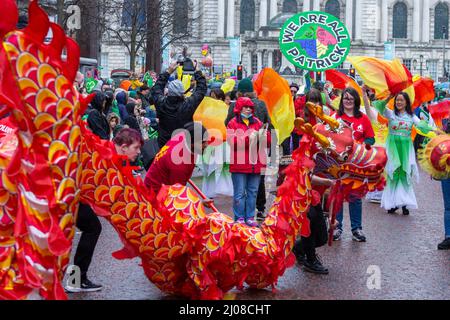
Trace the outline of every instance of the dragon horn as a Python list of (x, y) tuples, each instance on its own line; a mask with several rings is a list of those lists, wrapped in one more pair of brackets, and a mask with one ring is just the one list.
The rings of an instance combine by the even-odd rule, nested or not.
[(295, 127), (306, 134), (311, 136), (317, 141), (325, 148), (329, 148), (331, 144), (327, 137), (315, 131), (310, 123), (306, 123), (304, 119), (300, 118), (296, 118), (294, 122)]
[(339, 128), (340, 124), (338, 120), (331, 117), (325, 114), (324, 114), (322, 106), (309, 102), (305, 103), (309, 111), (322, 121), (330, 126), (333, 131), (337, 130)]

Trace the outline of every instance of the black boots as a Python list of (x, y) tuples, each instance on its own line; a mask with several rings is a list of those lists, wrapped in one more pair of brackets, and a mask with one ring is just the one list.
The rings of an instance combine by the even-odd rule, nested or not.
[(446, 238), (445, 240), (438, 244), (438, 250), (449, 250), (450, 248), (450, 238)]
[[(406, 206), (403, 206), (402, 209), (402, 214), (406, 216), (410, 214), (410, 213)], [(396, 213), (396, 210), (398, 210), (398, 207), (394, 207), (396, 208), (389, 209), (387, 212), (388, 214), (392, 214)]]
[(328, 274), (329, 272), (327, 268), (323, 266), (323, 265), (318, 255), (317, 254), (311, 262), (309, 259), (306, 259), (303, 264), (303, 268), (305, 271), (317, 274)]
[(402, 209), (403, 215), (409, 215), (409, 210), (405, 207), (407, 206), (403, 206)]

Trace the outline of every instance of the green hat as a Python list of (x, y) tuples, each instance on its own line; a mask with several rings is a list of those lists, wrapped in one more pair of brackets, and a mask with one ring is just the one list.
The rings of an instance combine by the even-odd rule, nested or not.
[(238, 92), (245, 93), (255, 92), (254, 91), (253, 84), (249, 78), (245, 78), (241, 80), (238, 85)]
[(129, 91), (129, 97), (132, 98), (136, 98), (137, 94), (136, 91), (132, 90), (133, 91)]

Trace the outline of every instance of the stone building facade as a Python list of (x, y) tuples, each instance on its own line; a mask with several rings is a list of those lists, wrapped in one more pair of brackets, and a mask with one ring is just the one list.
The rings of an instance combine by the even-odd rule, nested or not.
[[(177, 51), (177, 46), (188, 45), (194, 58), (200, 58), (201, 46), (208, 43), (215, 66), (221, 66), (226, 71), (233, 71), (235, 67), (231, 63), (230, 38), (240, 37), (240, 55), (245, 75), (254, 74), (266, 66), (272, 67), (281, 73), (293, 77), (300, 76), (301, 71), (294, 68), (280, 53), (278, 42), (279, 31), (284, 22), (296, 12), (315, 10), (329, 12), (338, 17), (347, 27), (352, 38), (352, 47), (350, 55), (364, 55), (385, 58), (385, 42), (395, 43), (395, 56), (402, 59), (404, 64), (415, 74), (430, 76), (436, 80), (446, 75), (446, 71), (450, 71), (450, 53), (446, 54), (446, 48), (450, 48), (450, 42), (448, 42), (450, 1), (430, 0), (226, 0), (174, 0), (187, 3), (189, 8), (200, 13), (198, 18), (187, 26), (193, 29), (193, 37), (180, 44), (175, 44), (172, 49)], [(350, 65), (346, 63), (342, 66), (347, 69)]]

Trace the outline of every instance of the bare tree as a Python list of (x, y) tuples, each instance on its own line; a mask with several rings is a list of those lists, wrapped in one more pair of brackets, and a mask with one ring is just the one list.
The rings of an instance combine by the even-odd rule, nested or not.
[(189, 7), (187, 0), (147, 0), (148, 13), (147, 26), (146, 69), (153, 70), (158, 73), (161, 71), (162, 54), (165, 49), (172, 44), (192, 37), (194, 22), (199, 20), (200, 16), (195, 13), (197, 8)]
[(136, 62), (137, 53), (145, 48), (146, 43), (147, 15), (147, 8), (146, 4), (147, 0), (103, 0), (102, 10), (105, 18), (103, 28), (105, 31), (111, 35), (112, 39), (117, 41), (127, 49), (130, 57), (130, 69), (133, 70)]
[[(179, 44), (193, 35), (193, 25), (200, 17), (196, 12), (201, 11), (191, 7), (188, 0), (41, 0), (40, 3), (50, 3), (58, 17), (58, 23), (67, 31), (67, 20), (70, 16), (66, 11), (69, 5), (78, 5), (81, 9), (81, 29), (72, 34), (79, 44), (83, 56), (100, 59), (100, 41), (108, 39), (125, 47), (130, 57), (130, 69), (134, 70), (137, 54), (141, 51), (146, 51), (146, 68), (160, 73), (163, 51), (173, 43)], [(16, 0), (24, 3), (30, 0)]]

